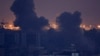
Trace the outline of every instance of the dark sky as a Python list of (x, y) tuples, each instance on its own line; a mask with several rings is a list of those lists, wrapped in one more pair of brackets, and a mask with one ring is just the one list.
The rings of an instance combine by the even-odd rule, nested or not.
[[(82, 15), (83, 23), (88, 24), (97, 25), (95, 24), (100, 24), (100, 0), (34, 0), (35, 4), (36, 11), (38, 16), (44, 16), (51, 21), (54, 21), (56, 17), (60, 14), (65, 11), (73, 13), (73, 12), (78, 10), (79, 11), (83, 14)], [(0, 19), (6, 19), (4, 20), (11, 21), (15, 19), (15, 18), (13, 14), (10, 10), (11, 9), (9, 9), (12, 4), (14, 0), (0, 0)]]

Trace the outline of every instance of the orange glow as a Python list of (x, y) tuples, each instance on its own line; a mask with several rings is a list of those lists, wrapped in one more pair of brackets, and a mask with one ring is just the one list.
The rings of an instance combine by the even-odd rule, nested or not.
[(14, 30), (20, 30), (20, 27), (17, 26), (16, 28), (13, 24), (6, 24), (3, 26), (5, 29)]
[(56, 23), (52, 23), (50, 24), (51, 28), (52, 28), (56, 30), (58, 29), (58, 25)]
[(82, 24), (81, 23), (80, 28), (86, 29), (84, 30), (89, 30), (93, 28), (93, 26), (91, 25), (86, 25)]
[(100, 25), (97, 25), (97, 28), (100, 29)]

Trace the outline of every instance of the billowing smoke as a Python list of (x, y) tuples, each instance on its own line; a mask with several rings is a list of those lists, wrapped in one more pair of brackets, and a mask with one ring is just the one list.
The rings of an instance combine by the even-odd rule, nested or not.
[(79, 40), (80, 42), (79, 38), (81, 37), (81, 30), (79, 26), (80, 26), (81, 22), (81, 18), (80, 17), (81, 13), (77, 11), (76, 12), (72, 13), (74, 14), (67, 12), (62, 13), (58, 18), (57, 16), (57, 23), (59, 24), (61, 31), (61, 36), (60, 37), (64, 39), (61, 39), (65, 42), (62, 44), (66, 46), (63, 47), (65, 48), (69, 46), (71, 45), (69, 44), (74, 44), (78, 45), (80, 43)]
[(34, 10), (35, 10), (35, 9), (34, 5), (33, 0), (15, 0), (12, 6), (11, 7), (11, 11), (13, 11), (16, 17), (15, 21), (14, 22), (15, 26), (20, 26), (21, 29), (35, 29), (36, 30), (38, 26), (37, 25), (37, 20), (38, 22), (37, 16)]
[(57, 23), (59, 24), (61, 31), (59, 35), (59, 38), (61, 38), (60, 41), (62, 38), (62, 43), (60, 44), (64, 47), (62, 48), (65, 48), (69, 46), (71, 45), (69, 44), (75, 44), (78, 50), (86, 51), (90, 51), (93, 50), (94, 46), (95, 45), (91, 45), (91, 42), (85, 37), (83, 35), (82, 28), (81, 30), (80, 25), (82, 21), (81, 17), (81, 13), (77, 11), (76, 12), (72, 13), (74, 14), (67, 12), (62, 13), (58, 18), (57, 16)]

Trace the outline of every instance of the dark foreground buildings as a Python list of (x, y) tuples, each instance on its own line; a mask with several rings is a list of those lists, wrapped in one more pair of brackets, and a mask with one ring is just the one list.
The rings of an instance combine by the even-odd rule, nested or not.
[(39, 40), (39, 35), (35, 33), (37, 32), (29, 32), (31, 31), (27, 32), (24, 32), (20, 30), (19, 31), (7, 30), (8, 29), (1, 28), (0, 31), (0, 56), (67, 56), (65, 55), (70, 56), (79, 56), (79, 51), (77, 51), (74, 47), (74, 45), (73, 45), (69, 48), (65, 50), (61, 51), (57, 51), (51, 52), (50, 51), (45, 49), (45, 47), (40, 44), (41, 42), (40, 43), (38, 42), (42, 40), (40, 38)]
[[(38, 34), (37, 32), (33, 31), (28, 31), (16, 30), (18, 31), (6, 29), (2, 28), (0, 28), (0, 56), (91, 56), (89, 55), (93, 56), (97, 56), (99, 53), (100, 52), (93, 54), (95, 53), (91, 53), (87, 51), (88, 52), (84, 51), (76, 50), (80, 47), (75, 47), (75, 44), (71, 44), (70, 46), (66, 47), (66, 49), (63, 49), (63, 46), (62, 49), (63, 50), (56, 50), (52, 51), (49, 49), (57, 49), (53, 47), (48, 47), (53, 44), (48, 43), (47, 45), (48, 40), (46, 43), (45, 39), (42, 38), (48, 38), (49, 40), (49, 36), (46, 36), (49, 34), (42, 32), (40, 35), (40, 33)], [(91, 32), (88, 31), (86, 32), (85, 36), (89, 36), (90, 35), (86, 35), (86, 34), (90, 34), (91, 36)]]

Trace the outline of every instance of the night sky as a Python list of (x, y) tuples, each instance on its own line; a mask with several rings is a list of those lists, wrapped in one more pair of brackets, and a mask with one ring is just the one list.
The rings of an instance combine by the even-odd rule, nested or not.
[[(43, 16), (50, 20), (50, 21), (54, 21), (57, 16), (60, 16), (58, 15), (65, 11), (73, 13), (75, 11), (80, 11), (82, 14), (82, 16), (81, 16), (83, 20), (83, 23), (88, 25), (91, 24), (93, 25), (100, 24), (100, 0), (34, 0), (36, 11), (37, 15), (39, 16)], [(9, 22), (14, 20), (15, 18), (16, 17), (12, 14), (14, 13), (10, 11), (10, 7), (12, 4), (14, 0), (0, 0), (0, 20), (5, 19), (6, 21), (10, 21)]]

